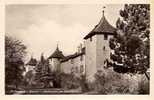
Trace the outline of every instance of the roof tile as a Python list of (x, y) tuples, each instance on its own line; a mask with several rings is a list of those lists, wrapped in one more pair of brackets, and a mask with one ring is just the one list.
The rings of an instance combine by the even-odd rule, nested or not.
[(116, 31), (116, 29), (111, 25), (109, 23), (106, 19), (103, 13), (103, 16), (100, 21), (99, 24), (97, 24), (93, 30), (83, 38), (86, 39), (87, 39), (96, 34), (109, 34), (114, 35), (114, 34)]

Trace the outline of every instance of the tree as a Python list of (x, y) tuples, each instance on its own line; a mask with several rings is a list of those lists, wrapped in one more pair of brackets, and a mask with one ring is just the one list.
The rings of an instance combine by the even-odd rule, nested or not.
[(24, 69), (25, 71), (24, 64), (23, 59), (24, 59), (26, 52), (26, 46), (20, 41), (11, 37), (7, 36), (5, 36), (5, 82), (6, 86), (11, 85), (17, 86), (15, 87), (17, 88), (19, 84), (19, 82), (20, 84), (23, 78), (23, 76), (22, 76)]
[(52, 80), (53, 80), (53, 76), (51, 72), (50, 73), (49, 63), (48, 59), (45, 59), (43, 55), (42, 53), (39, 63), (36, 65), (35, 72), (35, 79), (36, 83), (37, 83), (39, 84), (35, 84), (39, 86), (40, 85), (45, 88), (47, 87), (51, 87), (50, 86), (49, 82)]
[(150, 31), (150, 5), (148, 4), (126, 4), (123, 10), (120, 10), (120, 14), (121, 18), (118, 19), (116, 24), (117, 28), (117, 33), (115, 37), (111, 39), (109, 43), (111, 48), (113, 52), (112, 52), (110, 57), (112, 61), (107, 60), (107, 66), (113, 66), (114, 71), (121, 73), (144, 73), (148, 79), (149, 81), (149, 77), (146, 72), (149, 67), (149, 63), (150, 56), (149, 58), (150, 48), (150, 44), (149, 46), (150, 41), (149, 37)]

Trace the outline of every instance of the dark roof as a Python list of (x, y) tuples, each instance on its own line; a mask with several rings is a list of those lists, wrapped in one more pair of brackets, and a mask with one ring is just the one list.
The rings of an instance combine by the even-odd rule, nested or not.
[(86, 47), (82, 48), (82, 52), (80, 53), (75, 53), (71, 55), (66, 56), (65, 58), (61, 60), (61, 62), (65, 62), (69, 60), (69, 59), (73, 59), (77, 57), (85, 54), (85, 48)]
[(63, 59), (64, 57), (63, 52), (62, 54), (62, 50), (61, 52), (58, 47), (57, 48), (54, 52), (49, 58), (49, 59), (54, 58), (58, 58)]
[(30, 60), (26, 65), (36, 66), (37, 62), (37, 60), (32, 57), (31, 58)]
[(42, 52), (40, 59), (40, 62), (45, 62), (46, 61)]
[(113, 36), (116, 31), (116, 29), (111, 25), (109, 23), (106, 19), (104, 15), (103, 13), (103, 15), (99, 23), (100, 24), (97, 24), (93, 30), (83, 38), (86, 39), (87, 39), (96, 34), (111, 34), (112, 35), (113, 33)]

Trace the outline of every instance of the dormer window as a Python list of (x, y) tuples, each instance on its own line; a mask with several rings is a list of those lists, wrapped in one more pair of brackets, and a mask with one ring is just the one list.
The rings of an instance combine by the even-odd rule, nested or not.
[(104, 40), (107, 40), (108, 39), (108, 35), (105, 34), (104, 36)]
[(92, 41), (92, 37), (90, 37), (90, 41)]

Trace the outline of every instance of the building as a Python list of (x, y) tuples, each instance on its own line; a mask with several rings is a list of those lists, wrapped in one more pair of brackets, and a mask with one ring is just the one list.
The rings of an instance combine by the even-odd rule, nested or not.
[(78, 76), (82, 75), (86, 75), (86, 78), (90, 81), (92, 81), (94, 79), (94, 75), (96, 72), (100, 72), (104, 71), (104, 63), (106, 59), (110, 59), (110, 53), (109, 40), (115, 35), (116, 31), (116, 29), (111, 25), (108, 22), (104, 15), (104, 10), (102, 16), (102, 17), (99, 23), (95, 26), (93, 30), (84, 37), (85, 45), (83, 48), (81, 44), (78, 51), (78, 52), (68, 56), (64, 56), (62, 52), (62, 51), (59, 50), (58, 46), (54, 53), (48, 58), (51, 66), (50, 67), (50, 68), (52, 71), (59, 70), (65, 73), (73, 73)]
[[(29, 71), (35, 69), (38, 74), (36, 72), (34, 76), (38, 76), (42, 74), (43, 78), (37, 78), (41, 80), (45, 79), (48, 80), (46, 84), (50, 83), (50, 87), (56, 87), (55, 83), (56, 84), (60, 83), (61, 82), (59, 80), (58, 82), (54, 81), (55, 77), (51, 72), (62, 72), (68, 74), (73, 74), (78, 77), (85, 75), (88, 82), (93, 82), (95, 78), (94, 77), (96, 73), (103, 73), (103, 75), (108, 77), (104, 83), (104, 87), (115, 90), (119, 88), (120, 87), (125, 87), (129, 88), (130, 93), (135, 93), (136, 95), (143, 79), (146, 83), (144, 84), (149, 84), (147, 79), (146, 79), (144, 75), (138, 75), (124, 74), (120, 74), (112, 70), (115, 70), (111, 68), (108, 68), (108, 71), (104, 66), (106, 65), (104, 65), (108, 58), (109, 61), (110, 59), (110, 55), (112, 51), (111, 50), (109, 46), (109, 40), (116, 35), (117, 30), (111, 25), (109, 23), (105, 17), (104, 13), (103, 11), (102, 17), (100, 21), (92, 30), (92, 31), (87, 34), (84, 38), (84, 46), (80, 44), (79, 48), (78, 46), (78, 51), (73, 54), (65, 56), (61, 50), (59, 49), (58, 44), (56, 49), (46, 60), (42, 54), (40, 61), (37, 62), (34, 58), (30, 58), (32, 59), (28, 62), (29, 67), (27, 68)], [(60, 84), (59, 85), (56, 86), (60, 86)]]
[(58, 46), (58, 44), (56, 49), (50, 57), (48, 58), (50, 66), (50, 70), (53, 71), (60, 71), (61, 69), (61, 61), (65, 58), (62, 52), (62, 51), (59, 50)]
[(35, 58), (31, 57), (31, 58), (26, 65), (25, 69), (26, 67), (26, 72), (31, 71), (33, 71), (34, 70), (36, 65), (37, 65), (37, 60)]
[(85, 73), (85, 48), (80, 48), (80, 51), (77, 52), (71, 55), (65, 57), (61, 62), (61, 68), (63, 72), (68, 73), (73, 73), (77, 76), (80, 77), (80, 75), (84, 75)]
[(110, 53), (111, 51), (109, 46), (109, 42), (110, 38), (111, 38), (115, 35), (116, 31), (116, 29), (112, 26), (109, 24), (104, 15), (104, 11), (102, 17), (100, 21), (90, 33), (84, 37), (85, 41), (86, 55), (85, 59), (86, 67), (86, 75), (89, 80), (93, 80), (94, 77), (93, 77), (96, 72), (99, 71), (103, 71), (104, 69), (104, 62), (106, 59), (110, 59)]

